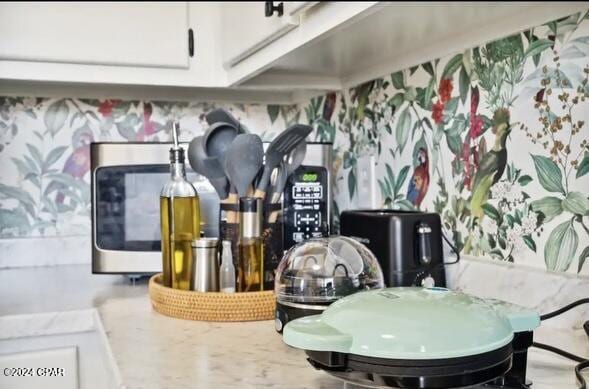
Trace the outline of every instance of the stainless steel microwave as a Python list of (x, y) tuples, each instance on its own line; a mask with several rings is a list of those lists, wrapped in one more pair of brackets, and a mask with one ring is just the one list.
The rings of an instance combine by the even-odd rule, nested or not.
[[(169, 177), (169, 151), (171, 143), (98, 142), (90, 144), (91, 169), (92, 269), (92, 273), (141, 274), (159, 273), (162, 267), (161, 252), (159, 204), (159, 192)], [(194, 172), (186, 162), (187, 179), (193, 183), (199, 194), (201, 210), (201, 229), (205, 236), (218, 236), (219, 198), (208, 180)], [(331, 144), (323, 143), (308, 143), (304, 164), (327, 167), (331, 165)], [(329, 205), (332, 191), (328, 190)], [(186, 151), (189, 144), (182, 144)]]

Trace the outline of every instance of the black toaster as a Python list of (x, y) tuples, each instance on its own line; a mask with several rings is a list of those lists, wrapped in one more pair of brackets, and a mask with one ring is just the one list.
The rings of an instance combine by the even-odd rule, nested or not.
[(439, 215), (435, 213), (426, 213), (415, 211), (383, 210), (351, 210), (342, 212), (340, 218), (340, 231), (341, 235), (355, 238), (366, 245), (375, 255), (383, 271), (385, 284), (389, 287), (402, 286), (431, 286), (446, 287), (442, 240), (441, 220)]

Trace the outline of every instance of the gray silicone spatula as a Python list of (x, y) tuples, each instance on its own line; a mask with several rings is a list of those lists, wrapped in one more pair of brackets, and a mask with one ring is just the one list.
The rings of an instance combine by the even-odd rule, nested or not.
[[(221, 121), (217, 121), (212, 123), (203, 136), (203, 145), (206, 155), (210, 157), (216, 157), (220, 163), (221, 169), (224, 174), (224, 167), (227, 150), (229, 146), (240, 132), (238, 125)], [(230, 183), (231, 185), (228, 195), (224, 203), (229, 204), (237, 204), (238, 198), (232, 183)], [(231, 211), (227, 211), (226, 216), (228, 222), (232, 223), (237, 216), (235, 212)], [(235, 121), (232, 117), (227, 119)]]
[(257, 135), (253, 134), (239, 134), (233, 141), (227, 150), (225, 161), (225, 172), (231, 183), (235, 186), (240, 197), (244, 197), (248, 195), (248, 190), (263, 164), (263, 147), (261, 138)]
[(301, 143), (312, 131), (312, 127), (305, 125), (296, 124), (296, 125), (291, 126), (278, 135), (270, 144), (266, 150), (264, 170), (255, 192), (254, 197), (263, 198), (265, 197), (269, 179), (273, 169), (282, 161), (285, 155), (289, 153)]
[(241, 124), (230, 112), (223, 108), (217, 108), (210, 111), (205, 115), (205, 119), (209, 125), (213, 125), (214, 123), (221, 122), (227, 123), (237, 128), (240, 133), (246, 132)]
[(208, 128), (203, 136), (203, 144), (207, 156), (212, 157), (217, 157), (223, 165), (228, 147), (239, 133), (238, 129), (231, 124), (223, 122), (216, 122)]
[[(270, 203), (275, 204), (279, 202), (285, 187), (288, 178), (302, 163), (306, 154), (306, 143), (304, 140), (292, 151), (287, 155), (277, 168), (278, 170), (277, 177), (273, 186), (270, 198)], [(268, 221), (272, 223), (276, 222), (279, 211), (272, 211), (269, 216)]]
[(223, 169), (217, 158), (207, 156), (204, 149), (203, 140), (203, 136), (198, 136), (191, 141), (188, 148), (188, 157), (189, 163), (195, 172), (207, 178), (218, 194), (220, 199), (226, 199), (228, 195), (228, 182)]
[(306, 155), (307, 146), (305, 140), (303, 140), (288, 154), (284, 157), (283, 161), (280, 166), (283, 167), (281, 177), (273, 188), (272, 198), (272, 202), (277, 203), (283, 191), (286, 184), (288, 178), (302, 163)]

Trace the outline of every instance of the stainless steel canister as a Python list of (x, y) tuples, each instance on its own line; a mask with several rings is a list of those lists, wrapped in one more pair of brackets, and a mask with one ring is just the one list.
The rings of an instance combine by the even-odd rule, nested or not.
[(201, 238), (192, 242), (193, 253), (195, 260), (195, 271), (193, 275), (193, 283), (195, 291), (204, 292), (219, 292), (219, 281), (218, 238)]

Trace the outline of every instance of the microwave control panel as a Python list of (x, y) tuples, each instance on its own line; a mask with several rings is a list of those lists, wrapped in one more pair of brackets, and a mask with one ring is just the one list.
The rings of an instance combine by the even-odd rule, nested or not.
[(314, 237), (325, 237), (329, 235), (328, 204), (328, 173), (326, 168), (313, 166), (301, 166), (289, 178), (283, 194), (284, 224), (284, 249), (287, 250), (295, 244)]

